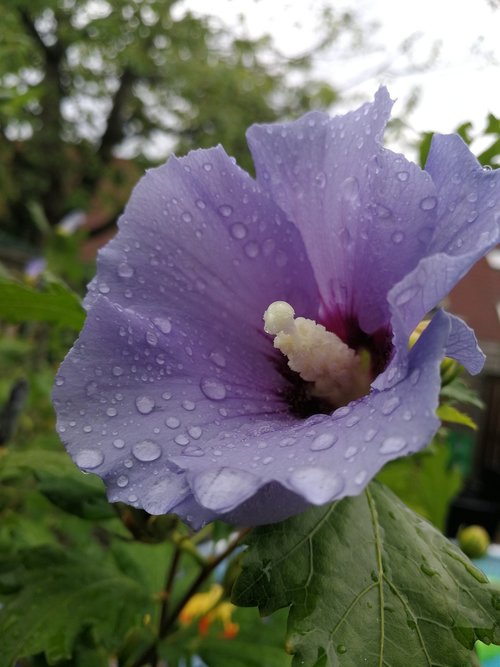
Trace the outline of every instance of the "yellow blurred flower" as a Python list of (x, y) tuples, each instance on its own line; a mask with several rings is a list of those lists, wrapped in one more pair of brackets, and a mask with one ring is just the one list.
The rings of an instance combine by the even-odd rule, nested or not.
[(236, 607), (228, 601), (221, 601), (223, 594), (223, 587), (216, 583), (211, 586), (210, 591), (194, 594), (180, 612), (179, 619), (182, 625), (190, 625), (194, 619), (199, 619), (198, 624), (199, 634), (206, 635), (213, 624), (218, 622), (222, 625), (223, 631), (221, 636), (225, 638), (232, 638), (236, 636), (239, 630), (239, 625), (232, 621), (232, 615)]

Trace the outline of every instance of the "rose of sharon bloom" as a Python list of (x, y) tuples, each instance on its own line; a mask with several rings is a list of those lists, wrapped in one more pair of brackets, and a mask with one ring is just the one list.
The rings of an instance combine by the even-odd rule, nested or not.
[[(373, 101), (346, 115), (333, 118), (315, 111), (292, 123), (251, 126), (247, 135), (258, 175), (254, 181), (220, 147), (194, 151), (147, 173), (137, 186), (119, 222), (119, 233), (99, 253), (97, 274), (86, 297), (87, 318), (82, 333), (60, 368), (54, 393), (59, 432), (77, 465), (104, 478), (111, 501), (124, 501), (155, 514), (175, 512), (194, 527), (216, 518), (250, 526), (280, 520), (309, 507), (359, 493), (387, 461), (422, 449), (436, 432), (441, 360), (445, 355), (457, 359), (472, 373), (478, 373), (484, 360), (471, 330), (459, 319), (439, 310), (410, 351), (409, 334), (477, 260), (499, 241), (500, 173), (482, 168), (458, 136), (434, 136), (425, 171), (379, 143), (393, 103), (382, 87)], [(264, 331), (263, 315), (267, 310), (269, 332)]]

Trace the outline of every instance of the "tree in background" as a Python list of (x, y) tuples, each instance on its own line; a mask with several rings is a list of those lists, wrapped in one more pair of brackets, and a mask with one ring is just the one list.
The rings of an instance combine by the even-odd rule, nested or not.
[[(244, 166), (250, 166), (243, 132), (249, 124), (298, 114), (313, 106), (330, 106), (337, 94), (329, 85), (306, 78), (313, 55), (330, 44), (341, 31), (356, 33), (351, 16), (334, 17), (329, 13), (316, 49), (290, 62), (278, 54), (268, 37), (255, 40), (237, 38), (212, 18), (181, 11), (180, 0), (88, 0), (4, 0), (0, 9), (0, 150), (0, 225), (11, 239), (37, 245), (44, 227), (54, 226), (68, 212), (79, 208), (87, 211), (97, 190), (109, 195), (104, 217), (111, 226), (145, 164), (150, 162), (156, 148), (181, 152), (221, 142)], [(116, 160), (116, 149), (125, 145), (135, 162)], [(290, 72), (301, 71), (303, 84), (290, 85)]]

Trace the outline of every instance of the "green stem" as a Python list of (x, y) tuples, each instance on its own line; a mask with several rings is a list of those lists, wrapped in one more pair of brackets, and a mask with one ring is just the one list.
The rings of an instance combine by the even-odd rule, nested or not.
[(191, 597), (196, 593), (199, 588), (218, 566), (224, 560), (237, 548), (246, 535), (250, 532), (251, 528), (246, 528), (239, 532), (235, 539), (229, 543), (225, 550), (217, 556), (209, 560), (201, 569), (198, 575), (189, 588), (170, 614), (168, 614), (168, 602), (171, 596), (175, 575), (181, 552), (180, 548), (176, 549), (167, 577), (166, 585), (160, 615), (160, 623), (158, 637), (155, 643), (143, 652), (139, 658), (134, 661), (130, 667), (142, 667), (149, 664), (155, 667), (158, 660), (158, 643), (167, 636), (171, 628), (175, 623), (181, 611)]

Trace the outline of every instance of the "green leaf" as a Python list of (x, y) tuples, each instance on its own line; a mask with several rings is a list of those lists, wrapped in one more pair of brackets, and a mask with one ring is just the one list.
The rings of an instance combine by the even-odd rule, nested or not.
[(446, 442), (435, 442), (424, 450), (411, 456), (400, 458), (388, 463), (377, 476), (378, 480), (390, 488), (405, 504), (431, 522), (440, 530), (444, 532), (446, 519), (451, 500), (458, 494), (463, 482), (462, 474), (458, 466), (451, 465), (450, 450)]
[(242, 573), (236, 583), (233, 598), (237, 605), (257, 606), (264, 615), (289, 605), (287, 647), (294, 655), (293, 665), (305, 667), (358, 667), (365, 664), (370, 667), (399, 667), (408, 663), (413, 667), (462, 667), (470, 663), (470, 652), (476, 639), (500, 644), (500, 594), (459, 550), (430, 525), (407, 508), (384, 486), (373, 482), (362, 495), (312, 510), (281, 523), (256, 529), (250, 537), (250, 545)]
[(441, 397), (457, 401), (461, 403), (474, 405), (479, 408), (484, 408), (484, 403), (477, 394), (477, 392), (470, 388), (464, 380), (460, 378), (456, 378), (450, 383), (442, 388), (440, 393)]
[(10, 590), (18, 589), (16, 594), (3, 596), (3, 606), (0, 610), (0, 634), (2, 641), (0, 667), (9, 667), (17, 659), (44, 653), (49, 664), (54, 664), (59, 660), (71, 658), (76, 640), (82, 631), (90, 629), (97, 643), (101, 642), (111, 648), (115, 648), (130, 626), (141, 622), (144, 613), (150, 610), (150, 601), (143, 589), (134, 579), (125, 576), (115, 568), (101, 562), (95, 562), (84, 554), (70, 554), (59, 548), (45, 546), (19, 551), (6, 562), (1, 563), (2, 578), (8, 581)]
[(461, 424), (467, 426), (473, 430), (477, 430), (477, 425), (470, 417), (453, 406), (446, 404), (442, 404), (437, 408), (436, 415), (443, 421), (456, 424)]
[(85, 315), (77, 295), (58, 282), (50, 282), (43, 292), (29, 287), (15, 281), (0, 277), (0, 320), (11, 322), (35, 321), (53, 323), (76, 330), (81, 329), (84, 321)]

